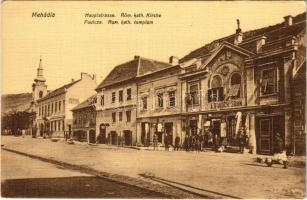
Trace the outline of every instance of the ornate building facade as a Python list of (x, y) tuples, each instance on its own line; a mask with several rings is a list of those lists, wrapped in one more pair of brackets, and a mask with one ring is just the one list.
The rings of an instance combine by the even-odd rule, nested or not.
[[(294, 70), (298, 70), (305, 63), (305, 30), (306, 18), (305, 13), (295, 17), (289, 16), (284, 17), (284, 22), (276, 25), (246, 32), (242, 31), (239, 24), (235, 34), (217, 40), (191, 52), (179, 61), (184, 71), (180, 76), (182, 83), (182, 94), (188, 94), (182, 97), (182, 113), (185, 117), (188, 129), (186, 134), (195, 134), (209, 126), (213, 133), (218, 135), (225, 134), (229, 145), (237, 145), (238, 132), (242, 129), (246, 132), (254, 152), (265, 154), (270, 154), (274, 152), (274, 143), (276, 136), (280, 135), (288, 152), (304, 152), (306, 147), (300, 143), (305, 143), (305, 125), (301, 122), (294, 121), (296, 111), (291, 107), (296, 104), (291, 97), (291, 82), (294, 78)], [(300, 140), (296, 139), (298, 134), (293, 131), (298, 129), (300, 133)], [(301, 84), (300, 91), (306, 91), (306, 86)], [(303, 102), (299, 111), (305, 113)], [(300, 145), (296, 145), (299, 140)]]
[[(306, 13), (294, 16), (285, 16), (283, 22), (275, 25), (245, 32), (241, 29), (239, 20), (237, 20), (237, 28), (232, 35), (211, 42), (191, 52), (180, 59), (178, 64), (174, 65), (167, 63), (149, 61), (138, 57), (131, 61), (116, 67), (100, 85), (96, 90), (101, 98), (96, 102), (101, 102), (102, 110), (97, 110), (96, 128), (104, 138), (109, 138), (109, 143), (117, 144), (118, 135), (133, 139), (127, 139), (126, 145), (151, 145), (154, 133), (158, 134), (159, 142), (164, 143), (164, 139), (169, 136), (172, 145), (176, 136), (180, 137), (181, 145), (185, 135), (201, 134), (207, 129), (219, 138), (224, 137), (228, 146), (238, 147), (238, 134), (244, 132), (248, 137), (249, 147), (253, 153), (270, 154), (274, 153), (275, 137), (281, 137), (285, 148), (289, 153), (300, 154), (305, 152), (306, 123), (305, 119), (306, 41)], [(123, 118), (128, 106), (131, 112), (129, 125)], [(128, 103), (123, 95), (129, 92), (135, 97)], [(128, 134), (127, 130), (133, 133)]]

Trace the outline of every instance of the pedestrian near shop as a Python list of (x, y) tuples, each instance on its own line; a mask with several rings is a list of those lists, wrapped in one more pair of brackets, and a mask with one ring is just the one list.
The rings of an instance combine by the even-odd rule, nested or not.
[(158, 138), (157, 134), (154, 134), (153, 139), (154, 149), (155, 151), (158, 150)]
[(200, 132), (198, 139), (199, 137), (199, 143), (200, 143), (199, 147), (199, 151), (202, 151), (203, 150), (204, 140), (204, 135)]
[(238, 133), (238, 139), (239, 147), (239, 151), (240, 153), (244, 153), (245, 141), (246, 139), (243, 129), (241, 128)]
[(190, 149), (190, 139), (188, 134), (186, 134), (185, 137), (185, 141), (184, 142), (186, 151), (188, 152)]
[(205, 128), (204, 134), (203, 137), (204, 143), (203, 141), (203, 146), (204, 148), (208, 147), (209, 136), (209, 132), (208, 128)]
[(178, 135), (175, 139), (175, 145), (174, 150), (176, 151), (177, 150), (178, 152), (180, 143), (180, 138)]
[(219, 138), (217, 133), (214, 133), (213, 138), (213, 145), (214, 143), (213, 149), (214, 151), (218, 151), (219, 145)]
[(201, 135), (200, 134), (195, 136), (196, 140), (195, 138), (196, 144), (195, 146), (197, 147), (195, 148), (197, 152), (200, 152), (201, 150)]
[(165, 135), (164, 141), (165, 145), (165, 151), (169, 151), (169, 141), (168, 136), (166, 133)]

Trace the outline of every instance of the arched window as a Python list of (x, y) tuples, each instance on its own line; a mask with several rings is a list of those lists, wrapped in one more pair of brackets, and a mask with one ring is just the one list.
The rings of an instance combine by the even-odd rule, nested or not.
[(229, 91), (227, 95), (227, 98), (234, 99), (240, 98), (241, 82), (241, 75), (237, 73), (236, 73), (232, 75), (230, 81), (230, 87)]
[(215, 75), (212, 80), (211, 84), (211, 88), (215, 88), (222, 87), (222, 79), (219, 77), (221, 76)]
[(42, 98), (43, 96), (43, 91), (40, 91), (39, 94), (39, 98)]
[(215, 75), (212, 79), (211, 84), (211, 89), (208, 90), (208, 102), (213, 102), (220, 101), (224, 100), (222, 79), (221, 78), (219, 75)]
[(237, 84), (241, 85), (241, 78), (240, 74), (236, 73), (232, 75), (231, 80), (231, 85), (239, 85)]

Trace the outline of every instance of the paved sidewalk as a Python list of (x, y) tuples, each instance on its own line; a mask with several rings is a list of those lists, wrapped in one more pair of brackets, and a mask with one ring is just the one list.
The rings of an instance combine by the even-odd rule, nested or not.
[(199, 153), (179, 151), (180, 152), (148, 151), (142, 151), (105, 145), (97, 145), (69, 144), (63, 141), (53, 142), (48, 139), (39, 139), (4, 136), (1, 141), (5, 148), (25, 153), (72, 164), (72, 165), (83, 166), (98, 171), (135, 178), (144, 181), (154, 180), (157, 182), (172, 183), (178, 186), (186, 185), (190, 187), (192, 192), (195, 187), (197, 192), (204, 191), (212, 191), (221, 194), (243, 198), (301, 198), (305, 196), (305, 168), (290, 167), (289, 169), (283, 169), (281, 165), (275, 165), (271, 168), (265, 166), (254, 161), (256, 155), (206, 152)]

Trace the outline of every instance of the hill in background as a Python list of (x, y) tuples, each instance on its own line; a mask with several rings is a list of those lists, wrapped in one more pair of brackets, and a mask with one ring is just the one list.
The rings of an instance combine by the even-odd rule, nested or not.
[(17, 111), (24, 111), (28, 110), (31, 104), (32, 98), (32, 93), (22, 93), (18, 94), (6, 94), (1, 96), (1, 111), (2, 115), (10, 112)]

